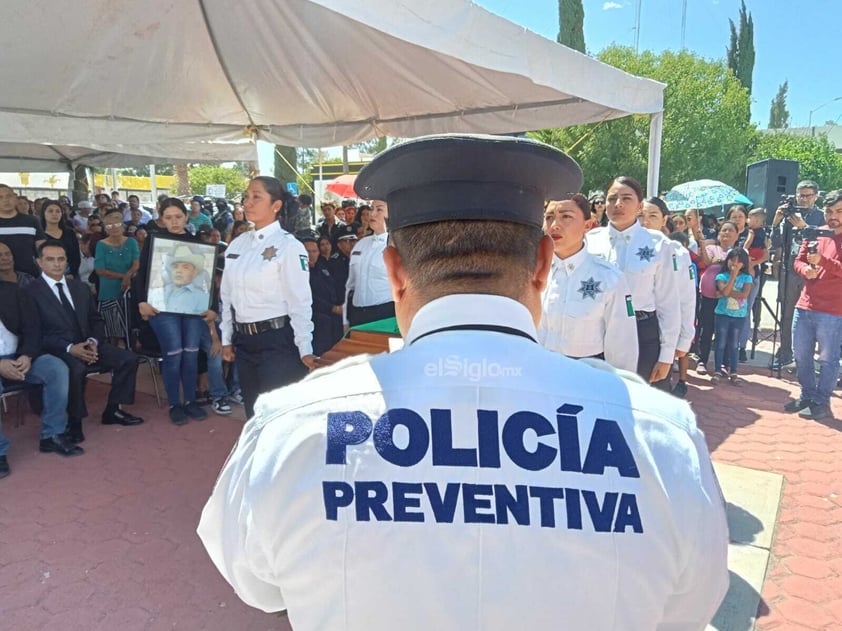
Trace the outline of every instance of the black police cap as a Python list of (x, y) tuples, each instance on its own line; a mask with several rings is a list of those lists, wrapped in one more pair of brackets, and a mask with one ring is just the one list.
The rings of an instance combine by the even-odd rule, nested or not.
[(541, 227), (545, 200), (564, 198), (568, 194), (578, 192), (583, 182), (582, 170), (574, 160), (558, 149), (532, 139), (503, 136), (460, 134), (445, 134), (424, 137), (402, 143), (380, 154), (361, 170), (355, 181), (355, 190), (361, 198), (385, 200), (388, 204), (390, 230), (427, 223), (456, 220), (496, 220)]

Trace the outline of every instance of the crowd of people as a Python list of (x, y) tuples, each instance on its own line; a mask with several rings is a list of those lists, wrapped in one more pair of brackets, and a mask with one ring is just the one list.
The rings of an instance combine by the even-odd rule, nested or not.
[[(127, 368), (133, 352), (160, 353), (170, 420), (177, 425), (207, 418), (206, 403), (218, 414), (231, 414), (231, 404), (244, 404), (250, 417), (259, 394), (302, 378), (350, 327), (396, 316), (392, 290), (383, 258), (389, 241), (387, 204), (383, 200), (322, 202), (318, 222), (310, 195), (291, 196), (274, 177), (254, 177), (241, 201), (230, 206), (226, 200), (195, 196), (188, 203), (162, 194), (153, 213), (142, 207), (136, 194), (122, 202), (117, 192), (71, 206), (69, 198), (29, 200), (0, 185), (0, 262), (5, 261), (2, 281), (16, 283), (16, 313), (4, 314), (3, 378), (44, 384), (22, 357), (39, 369), (49, 355), (62, 359), (69, 372), (66, 421), (60, 422), (53, 398), (44, 408), (42, 450), (71, 455), (82, 454), (85, 372)], [(672, 213), (660, 197), (646, 198), (637, 180), (618, 176), (603, 191), (546, 202), (543, 230), (552, 240), (554, 251), (547, 289), (543, 291), (539, 341), (548, 348), (573, 358), (600, 358), (619, 369), (634, 372), (655, 387), (685, 397), (689, 370), (739, 387), (739, 370), (760, 310), (755, 308), (772, 251), (780, 262), (782, 315), (777, 365), (793, 361), (792, 322), (806, 274), (797, 272), (804, 227), (825, 224), (825, 215), (815, 207), (819, 187), (809, 180), (798, 184), (798, 199), (810, 212), (793, 213), (781, 206), (767, 227), (765, 209), (735, 205), (717, 219), (696, 209)], [(133, 373), (116, 374), (103, 422), (141, 423), (119, 406), (133, 402)], [(216, 259), (202, 294), (195, 282), (202, 272), (198, 243), (216, 246)], [(166, 239), (176, 244), (163, 272), (150, 264), (152, 241)], [(808, 389), (802, 401), (791, 404), (801, 413), (812, 404), (820, 418), (829, 395)], [(164, 291), (155, 273), (171, 280), (166, 310), (149, 293)], [(0, 475), (7, 470), (5, 439), (0, 439)], [(61, 328), (55, 314), (66, 316)]]

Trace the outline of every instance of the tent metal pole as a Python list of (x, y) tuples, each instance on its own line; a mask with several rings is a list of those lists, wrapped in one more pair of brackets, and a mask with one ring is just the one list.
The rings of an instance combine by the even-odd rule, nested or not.
[[(151, 197), (151, 202), (154, 206), (157, 210), (157, 197), (158, 193), (156, 179), (156, 169), (155, 164), (149, 164), (150, 183)], [(157, 215), (157, 211), (153, 214)]]
[(662, 137), (663, 127), (663, 111), (650, 115), (649, 153), (648, 160), (647, 185), (647, 195), (651, 197), (657, 197), (659, 193), (659, 179)]

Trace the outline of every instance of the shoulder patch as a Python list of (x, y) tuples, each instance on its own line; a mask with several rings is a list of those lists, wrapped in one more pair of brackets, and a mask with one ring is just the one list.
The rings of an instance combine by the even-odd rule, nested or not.
[(309, 256), (307, 255), (299, 255), (299, 258), (302, 271), (309, 271), (309, 266), (308, 264), (309, 260)]

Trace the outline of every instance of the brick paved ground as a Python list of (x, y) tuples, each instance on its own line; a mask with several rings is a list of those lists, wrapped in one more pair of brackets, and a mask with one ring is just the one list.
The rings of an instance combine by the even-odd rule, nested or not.
[[(781, 380), (769, 376), (764, 359), (743, 370), (747, 384), (739, 389), (728, 384), (713, 386), (708, 377), (692, 377), (690, 398), (705, 432), (714, 460), (781, 474), (786, 478), (767, 576), (763, 590), (757, 628), (766, 631), (830, 631), (842, 628), (842, 458), (842, 420), (814, 422), (781, 411), (788, 397), (799, 394), (795, 377), (784, 372)], [(842, 402), (835, 396), (832, 405), (835, 417), (842, 419)]]
[[(9, 454), (13, 475), (0, 482), (0, 628), (20, 630), (148, 631), (163, 629), (211, 630), (290, 629), (284, 619), (249, 609), (241, 604), (214, 570), (194, 532), (198, 517), (218, 470), (241, 428), (242, 410), (227, 418), (215, 417), (180, 428), (172, 426), (151, 396), (140, 394), (134, 410), (147, 417), (147, 424), (130, 429), (87, 423), (86, 455), (68, 460), (37, 452), (38, 419), (29, 414), (23, 427), (13, 429), (14, 405), (4, 424), (14, 441)], [(761, 598), (759, 630), (824, 631), (842, 628), (842, 461), (842, 421), (817, 423), (781, 413), (782, 406), (796, 390), (795, 381), (770, 378), (766, 369), (745, 368), (746, 385), (741, 389), (725, 384), (712, 388), (708, 378), (691, 376), (690, 398), (705, 430), (715, 460), (784, 474), (786, 481), (769, 570)], [(92, 382), (89, 390), (92, 418), (98, 418), (107, 388)], [(833, 400), (835, 414), (842, 419), (842, 403)]]

